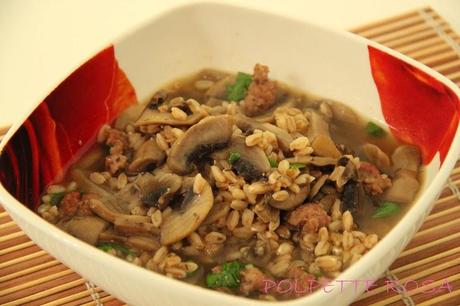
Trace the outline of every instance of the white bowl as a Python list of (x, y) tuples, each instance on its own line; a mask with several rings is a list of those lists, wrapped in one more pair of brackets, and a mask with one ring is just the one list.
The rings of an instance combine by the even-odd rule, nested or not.
[[(211, 3), (195, 3), (171, 10), (151, 20), (140, 28), (114, 42), (115, 57), (133, 85), (139, 100), (144, 101), (164, 82), (196, 71), (207, 66), (232, 71), (249, 71), (255, 62), (267, 64), (271, 70), (271, 77), (315, 94), (343, 102), (383, 125), (393, 126), (398, 136), (423, 146), (426, 177), (417, 201), (403, 218), (372, 250), (340, 276), (340, 280), (377, 280), (407, 244), (431, 209), (459, 155), (458, 106), (459, 89), (449, 80), (425, 66), (389, 49), (352, 34), (330, 30), (286, 16), (280, 16), (228, 5)], [(21, 228), (41, 247), (86, 278), (125, 302), (134, 305), (261, 305), (265, 302), (224, 294), (165, 277), (106, 254), (58, 229), (35, 214), (1, 186), (0, 199), (6, 209)], [(277, 303), (281, 305), (344, 305), (350, 303), (365, 289), (363, 285), (357, 290), (348, 282), (342, 291), (337, 283), (329, 294), (320, 290), (302, 298)], [(22, 125), (20, 121), (12, 127), (2, 143), (1, 148), (6, 155), (5, 146)], [(427, 120), (427, 114), (433, 119), (440, 123), (435, 126)], [(72, 111), (61, 101), (61, 111)], [(30, 153), (26, 158), (33, 159)]]

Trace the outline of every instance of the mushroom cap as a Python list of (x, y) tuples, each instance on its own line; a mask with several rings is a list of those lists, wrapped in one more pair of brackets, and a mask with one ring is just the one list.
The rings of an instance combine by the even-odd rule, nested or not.
[(160, 149), (156, 142), (156, 140), (151, 138), (143, 143), (134, 154), (133, 160), (128, 167), (128, 172), (139, 172), (145, 170), (148, 166), (153, 164), (160, 165), (164, 160), (166, 156), (164, 151)]
[(204, 158), (208, 154), (217, 149), (220, 149), (228, 145), (232, 134), (233, 120), (232, 116), (228, 115), (222, 115), (218, 116), (210, 116), (202, 120), (190, 128), (176, 140), (171, 149), (167, 160), (167, 164), (170, 169), (177, 174), (184, 175), (189, 173), (193, 170), (192, 163), (199, 161)]
[(215, 152), (210, 156), (216, 160), (227, 160), (232, 153), (237, 153), (240, 155), (240, 159), (236, 161), (232, 164), (233, 168), (243, 177), (248, 180), (254, 180), (259, 179), (269, 172), (271, 168), (267, 157), (262, 149), (257, 146), (248, 147), (245, 143), (245, 138), (242, 136), (237, 136), (233, 135), (231, 141), (227, 148)]
[(162, 172), (159, 171), (147, 181), (143, 184), (139, 186), (141, 188), (143, 196), (141, 200), (145, 204), (149, 206), (153, 206), (157, 207), (161, 209), (167, 206), (169, 202), (182, 186), (182, 177), (179, 176), (172, 173)]
[(184, 187), (183, 199), (178, 208), (174, 209), (170, 214), (165, 217), (161, 225), (161, 233), (160, 240), (162, 245), (167, 245), (172, 244), (188, 236), (200, 226), (207, 216), (213, 205), (214, 198), (211, 187), (207, 181), (206, 181), (200, 194), (193, 193), (193, 184), (187, 181)]

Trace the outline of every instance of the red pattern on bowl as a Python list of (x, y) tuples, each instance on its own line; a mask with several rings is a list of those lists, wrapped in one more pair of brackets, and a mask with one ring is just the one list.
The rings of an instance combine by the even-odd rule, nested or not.
[(80, 67), (60, 84), (34, 111), (10, 140), (0, 158), (0, 178), (3, 185), (20, 201), (31, 207), (39, 204), (39, 196), (46, 185), (61, 179), (69, 165), (83, 154), (94, 142), (97, 133), (103, 124), (111, 122), (122, 110), (138, 101), (134, 89), (115, 59), (114, 48), (111, 46), (100, 52)]

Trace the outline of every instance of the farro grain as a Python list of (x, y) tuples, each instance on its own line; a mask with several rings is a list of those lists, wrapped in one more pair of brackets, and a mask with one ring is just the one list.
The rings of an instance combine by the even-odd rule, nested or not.
[(171, 114), (174, 118), (178, 120), (182, 120), (182, 121), (187, 119), (187, 114), (182, 110), (176, 107), (172, 107), (171, 110)]
[(378, 236), (375, 234), (370, 234), (365, 238), (363, 243), (366, 248), (370, 249), (376, 245), (378, 241)]
[(222, 170), (218, 167), (214, 165), (212, 166), (211, 167), (211, 171), (213, 176), (216, 181), (217, 182), (224, 183), (226, 182), (226, 178), (222, 172)]
[(161, 248), (156, 251), (152, 259), (155, 264), (158, 264), (163, 261), (166, 257), (168, 253), (167, 247), (163, 246)]
[(152, 213), (151, 217), (151, 221), (154, 227), (159, 227), (161, 225), (162, 221), (162, 215), (161, 211), (157, 209), (154, 213)]
[(164, 137), (161, 133), (157, 133), (155, 137), (156, 142), (157, 144), (160, 148), (161, 149), (166, 152), (169, 148), (169, 146)]
[(348, 231), (344, 231), (343, 233), (342, 242), (343, 248), (346, 250), (348, 250), (353, 247), (354, 243), (354, 239), (352, 234)]
[(343, 228), (344, 230), (349, 232), (352, 230), (353, 222), (353, 218), (351, 213), (348, 210), (344, 212), (342, 216)]
[(241, 200), (232, 200), (230, 206), (232, 208), (236, 210), (244, 210), (248, 205), (249, 204), (245, 201)]
[(281, 202), (287, 200), (289, 197), (289, 193), (285, 190), (281, 190), (274, 193), (273, 192), (272, 198), (277, 201)]
[(254, 215), (255, 215), (253, 211), (249, 209), (245, 209), (242, 214), (241, 221), (243, 226), (247, 227), (251, 227), (253, 223), (254, 219)]
[(193, 187), (193, 192), (196, 194), (200, 194), (203, 190), (207, 182), (206, 181), (199, 172), (195, 177)]
[(237, 227), (239, 222), (240, 216), (239, 212), (236, 210), (232, 210), (229, 214), (227, 218), (227, 222), (226, 223), (228, 230), (233, 231)]
[(223, 234), (218, 232), (212, 231), (214, 232), (211, 232), (205, 236), (205, 241), (208, 243), (215, 243), (219, 244), (224, 243), (227, 237)]

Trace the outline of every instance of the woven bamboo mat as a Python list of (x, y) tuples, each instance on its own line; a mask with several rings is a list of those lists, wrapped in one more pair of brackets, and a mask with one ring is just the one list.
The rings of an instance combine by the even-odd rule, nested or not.
[[(363, 295), (352, 305), (460, 305), (460, 160), (454, 169), (431, 214), (408, 246), (387, 272), (385, 276), (376, 283), (376, 287)], [(96, 286), (86, 281), (35, 245), (15, 224), (0, 205), (0, 305), (120, 305), (124, 304)], [(435, 69), (460, 85), (460, 38), (438, 14), (428, 7), (355, 29), (354, 32), (402, 52)], [(399, 280), (400, 286), (395, 286), (395, 290), (387, 290), (386, 280)], [(451, 287), (451, 293), (445, 286), (447, 280)], [(431, 283), (421, 287), (423, 281)]]

